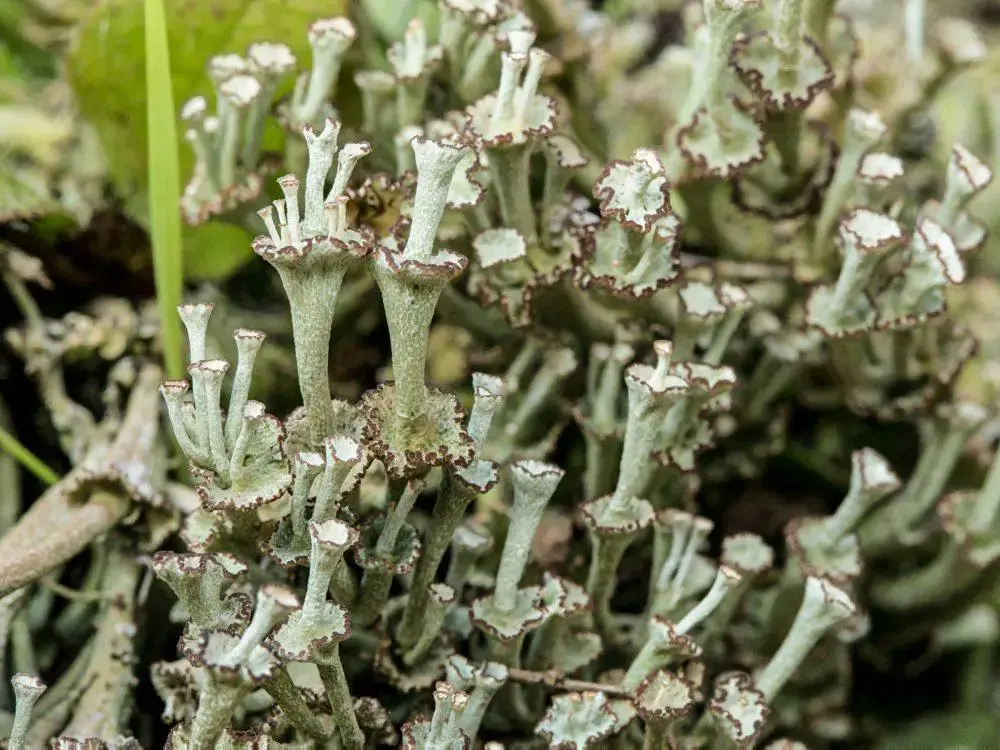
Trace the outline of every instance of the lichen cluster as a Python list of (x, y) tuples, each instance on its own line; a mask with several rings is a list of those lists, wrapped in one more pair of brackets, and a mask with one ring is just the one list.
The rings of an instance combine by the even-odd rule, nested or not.
[[(252, 396), (266, 332), (238, 328), (233, 365), (208, 334), (214, 305), (196, 300), (178, 309), (188, 336), (189, 378), (159, 385), (174, 443), (196, 489), (195, 499), (171, 483), (149, 403), (158, 370), (150, 363), (129, 374), (130, 402), (104, 428), (91, 424), (79, 465), (21, 520), (23, 539), (0, 541), (0, 585), (11, 592), (64, 563), (99, 533), (123, 527), (176, 598), (170, 617), (182, 625), (175, 658), (151, 665), (172, 748), (322, 748), (621, 747), (672, 748), (856, 746), (870, 730), (851, 712), (852, 659), (878, 620), (906, 633), (908, 617), (932, 634), (971, 630), (994, 610), (1000, 543), (1000, 452), (982, 482), (952, 479), (972, 440), (992, 440), (995, 405), (961, 393), (960, 378), (976, 355), (975, 339), (947, 309), (951, 294), (974, 276), (975, 254), (987, 237), (968, 205), (993, 179), (989, 166), (959, 143), (944, 169), (913, 144), (930, 102), (949, 78), (977, 61), (957, 40), (976, 41), (975, 30), (951, 18), (938, 30), (912, 8), (907, 30), (918, 93), (912, 106), (879, 114), (859, 89), (856, 23), (827, 0), (705, 0), (684, 5), (677, 43), (656, 46), (651, 36), (656, 3), (621, 1), (598, 11), (574, 0), (439, 0), (432, 23), (418, 15), (384, 48), (385, 4), (369, 0), (353, 18), (318, 19), (307, 31), (313, 57), (287, 97), (278, 94), (300, 62), (279, 40), (209, 60), (216, 104), (196, 96), (181, 111), (197, 164), (180, 206), (187, 221), (256, 222), (255, 255), (273, 267), (290, 309), (299, 408), (283, 416)], [(857, 429), (838, 439), (843, 501), (738, 532), (725, 522), (717, 498), (753, 482), (803, 434), (792, 414), (846, 413), (854, 425), (919, 426), (914, 459)], [(368, 304), (383, 321), (390, 373), (352, 400), (331, 387), (330, 364), (354, 344), (344, 294), (350, 318)], [(476, 372), (451, 390), (431, 382), (437, 320), (468, 329)], [(30, 324), (11, 340), (45, 380), (58, 371), (57, 337)], [(89, 531), (64, 542), (56, 530), (47, 558), (12, 564), (64, 505)], [(11, 747), (24, 747), (39, 680), (19, 674)], [(6, 280), (21, 289), (40, 272), (13, 251), (4, 256)], [(283, 154), (265, 150), (265, 129), (279, 125), (287, 136)], [(173, 522), (184, 547), (161, 547)]]

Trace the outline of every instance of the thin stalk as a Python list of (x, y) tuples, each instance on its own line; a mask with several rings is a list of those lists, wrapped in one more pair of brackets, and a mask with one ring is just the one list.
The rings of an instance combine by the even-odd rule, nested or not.
[(595, 531), (592, 536), (593, 554), (586, 587), (594, 602), (594, 620), (603, 641), (608, 645), (618, 642), (618, 631), (613, 614), (610, 609), (610, 602), (617, 580), (618, 569), (625, 552), (634, 538), (634, 534), (602, 534)]
[(768, 125), (770, 133), (783, 165), (785, 174), (791, 179), (797, 178), (800, 171), (800, 162), (799, 151), (804, 122), (804, 111), (796, 110), (774, 112), (770, 116)]
[(0, 427), (0, 450), (7, 453), (38, 479), (47, 485), (54, 485), (59, 479), (59, 475), (16, 439), (11, 433)]
[(310, 708), (289, 675), (286, 668), (282, 667), (276, 671), (274, 678), (264, 685), (265, 690), (272, 696), (292, 725), (305, 734), (319, 740), (324, 740), (328, 738), (328, 734), (319, 720)]
[(353, 701), (339, 655), (339, 644), (335, 644), (329, 661), (317, 665), (322, 682), (330, 703), (335, 722), (338, 726), (343, 746), (349, 750), (360, 750), (364, 745), (364, 736), (353, 710)]
[(179, 379), (184, 376), (183, 341), (180, 324), (174, 310), (182, 303), (183, 271), (183, 250), (179, 202), (181, 194), (177, 138), (165, 10), (163, 0), (145, 0), (145, 53), (147, 104), (148, 189), (149, 201), (150, 229), (162, 345), (166, 372), (170, 378)]
[(504, 225), (518, 230), (529, 245), (537, 241), (537, 236), (534, 209), (531, 199), (529, 176), (530, 171), (531, 143), (522, 145), (491, 150), (489, 165), (493, 184), (496, 190)]
[(427, 607), (430, 593), (429, 586), (434, 580), (439, 566), (455, 532), (475, 494), (446, 474), (423, 539), (423, 550), (414, 572), (409, 596), (401, 624), (396, 637), (403, 648), (413, 647), (420, 635), (423, 615)]
[(365, 569), (361, 585), (361, 598), (352, 614), (352, 620), (360, 625), (367, 625), (378, 618), (387, 602), (396, 565), (394, 550), (397, 539), (415, 502), (423, 488), (423, 482), (416, 485), (403, 488), (395, 487), (392, 494), (398, 498), (387, 515), (386, 521), (376, 543), (376, 554), (384, 564), (376, 564)]
[(980, 490), (978, 501), (973, 512), (971, 527), (977, 531), (987, 531), (996, 521), (1000, 512), (1000, 448), (998, 448), (984, 482)]
[(876, 581), (871, 588), (871, 598), (880, 608), (900, 612), (918, 609), (936, 604), (960, 592), (974, 577), (976, 571), (967, 563), (963, 563), (958, 547), (951, 543), (946, 547), (927, 565), (899, 578)]
[(620, 685), (597, 683), (562, 677), (558, 672), (551, 671), (547, 672), (537, 672), (525, 669), (515, 668), (508, 668), (509, 679), (518, 682), (539, 685), (544, 685), (558, 690), (578, 692), (587, 691), (594, 691), (603, 692), (609, 696), (622, 697), (630, 697), (631, 693)]
[(223, 684), (211, 677), (201, 695), (198, 708), (192, 724), (189, 745), (192, 750), (206, 750), (214, 747), (217, 739), (242, 701), (251, 690), (250, 686)]

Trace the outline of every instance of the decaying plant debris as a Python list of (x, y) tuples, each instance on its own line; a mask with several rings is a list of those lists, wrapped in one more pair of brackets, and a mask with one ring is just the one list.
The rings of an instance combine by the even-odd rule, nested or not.
[[(975, 285), (987, 232), (971, 204), (993, 181), (985, 153), (954, 142), (946, 165), (934, 161), (933, 102), (940, 91), (987, 53), (975, 25), (908, 2), (900, 20), (875, 21), (829, 0), (701, 0), (667, 16), (656, 2), (614, 1), (597, 10), (575, 0), (444, 0), (400, 26), (382, 2), (367, 0), (345, 17), (318, 19), (306, 30), (312, 57), (302, 61), (279, 39), (207, 60), (206, 95), (184, 102), (180, 114), (196, 164), (178, 209), (192, 226), (214, 221), (255, 227), (252, 262), (271, 265), (292, 321), (262, 309), (242, 314), (221, 291), (194, 295), (178, 311), (188, 336), (188, 380), (163, 380), (151, 310), (107, 298), (57, 321), (44, 318), (31, 287), (51, 285), (38, 260), (4, 245), (0, 271), (25, 320), (5, 338), (36, 383), (72, 468), (33, 503), (0, 540), (0, 633), (14, 657), (8, 747), (137, 747), (132, 688), (156, 690), (170, 748), (581, 748), (859, 747), (886, 737), (880, 717), (851, 703), (860, 660), (894, 664), (892, 651), (923, 643), (929, 660), (967, 649), (995, 687), (1000, 557), (1000, 452), (996, 451), (995, 361), (950, 304)], [(729, 512), (748, 486), (766, 490), (786, 457), (823, 463), (824, 490), (799, 489), (795, 501), (841, 484), (839, 505), (785, 508), (741, 529)], [(74, 399), (65, 368), (84, 357), (109, 363), (99, 416)], [(149, 657), (142, 629), (155, 599), (177, 629), (177, 649)], [(344, 382), (330, 374), (371, 342), (383, 342), (378, 380)], [(843, 432), (828, 452), (799, 444), (830, 413)], [(79, 649), (68, 663), (47, 658), (39, 636), (48, 627)], [(906, 43), (898, 61), (871, 58), (871, 27)], [(880, 101), (862, 75), (879, 65), (891, 91)], [(664, 44), (653, 32), (665, 17), (677, 22), (676, 42)], [(56, 583), (74, 565), (86, 571), (79, 592)], [(265, 132), (281, 127), (284, 151), (269, 151)], [(917, 430), (912, 456), (893, 442)], [(273, 377), (280, 360), (298, 378)], [(72, 599), (55, 616), (54, 594)]]

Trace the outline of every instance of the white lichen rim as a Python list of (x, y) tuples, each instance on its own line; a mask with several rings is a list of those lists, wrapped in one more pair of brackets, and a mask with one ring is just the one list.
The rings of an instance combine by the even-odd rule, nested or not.
[(193, 322), (200, 322), (203, 324), (207, 321), (214, 309), (214, 303), (186, 303), (176, 307), (179, 315), (186, 324)]
[(455, 602), (457, 597), (455, 589), (446, 583), (440, 582), (434, 582), (429, 587), (431, 597), (440, 604), (450, 604)]
[(354, 545), (360, 537), (359, 531), (338, 519), (334, 518), (323, 522), (309, 521), (310, 536), (322, 545), (339, 549), (346, 549)]
[(592, 607), (592, 600), (583, 587), (564, 577), (547, 571), (543, 571), (541, 590), (543, 599), (551, 614), (565, 617), (590, 611)]
[(858, 208), (845, 215), (838, 225), (838, 237), (845, 245), (849, 245), (862, 252), (882, 251), (899, 243), (905, 238), (905, 232), (898, 222), (887, 215), (864, 208)]
[(505, 384), (503, 378), (498, 376), (480, 372), (474, 372), (472, 375), (472, 383), (475, 396), (485, 398), (491, 397), (496, 398), (502, 397), (505, 393)]
[(902, 485), (901, 481), (885, 458), (872, 448), (866, 447), (852, 453), (852, 469), (858, 474), (863, 488), (887, 492), (894, 491)]
[(922, 244), (925, 250), (934, 254), (947, 281), (953, 284), (960, 284), (966, 279), (966, 270), (953, 239), (949, 233), (938, 223), (928, 218), (922, 218), (919, 223), (916, 230), (914, 241), (918, 246)]
[(47, 686), (37, 675), (23, 672), (17, 672), (11, 679), (11, 684), (15, 692), (19, 697), (30, 695), (36, 698), (46, 690)]
[(442, 46), (428, 44), (425, 26), (421, 18), (413, 18), (408, 23), (402, 40), (392, 44), (385, 55), (395, 71), (397, 82), (403, 83), (416, 81), (434, 69), (443, 60), (444, 50)]
[(735, 566), (731, 566), (724, 564), (720, 564), (717, 573), (717, 579), (724, 590), (730, 590), (736, 587), (742, 581), (743, 577), (742, 573)]
[(353, 41), (357, 33), (354, 24), (348, 19), (344, 17), (332, 17), (334, 18), (318, 19), (310, 24), (308, 34), (311, 41), (332, 38), (348, 41)]
[(374, 147), (367, 141), (358, 141), (345, 144), (338, 152), (338, 159), (346, 159), (355, 161), (371, 153)]
[(661, 511), (657, 514), (657, 524), (665, 528), (672, 528), (675, 526), (687, 527), (692, 525), (696, 516), (694, 513), (675, 508), (668, 508)]
[(630, 160), (614, 160), (607, 163), (594, 185), (593, 194), (600, 202), (599, 213), (606, 218), (614, 218), (626, 227), (640, 233), (649, 233), (659, 219), (671, 212), (671, 207), (668, 189), (669, 185), (663, 164), (655, 152), (647, 148), (640, 148), (635, 150)]
[(662, 377), (658, 375), (656, 367), (649, 365), (638, 363), (628, 366), (625, 374), (626, 384), (636, 385), (655, 395), (664, 395), (669, 393), (680, 394), (690, 389), (690, 384), (684, 378), (671, 374)]
[(217, 81), (221, 81), (232, 76), (248, 72), (249, 68), (249, 62), (243, 57), (234, 53), (216, 55), (210, 58), (207, 64), (207, 69), (211, 77)]
[(775, 554), (773, 548), (759, 535), (749, 532), (744, 532), (725, 537), (722, 542), (720, 562), (744, 573), (760, 574), (772, 568)]
[(678, 655), (688, 658), (699, 658), (703, 652), (702, 647), (689, 636), (678, 632), (674, 623), (662, 616), (654, 615), (649, 621), (649, 638), (664, 644), (669, 644), (672, 648), (677, 650)]
[(453, 544), (472, 551), (485, 551), (492, 547), (492, 537), (485, 533), (481, 532), (469, 524), (462, 524), (456, 530), (452, 538)]
[(635, 356), (635, 349), (630, 345), (622, 342), (618, 342), (613, 345), (609, 345), (603, 342), (596, 342), (591, 347), (591, 359), (597, 360), (603, 362), (611, 360), (621, 364), (627, 364), (633, 360)]
[(297, 64), (297, 59), (288, 45), (276, 42), (254, 42), (247, 48), (247, 58), (255, 69), (275, 75), (282, 75), (294, 69)]
[(517, 229), (504, 227), (487, 229), (476, 236), (472, 243), (478, 262), (483, 269), (488, 269), (501, 264), (525, 258), (527, 254), (527, 244), (524, 238)]
[(258, 592), (258, 600), (268, 600), (286, 611), (293, 611), (301, 608), (301, 603), (298, 597), (294, 591), (287, 587), (276, 583), (265, 583), (260, 588)]
[(259, 81), (253, 76), (240, 74), (232, 76), (220, 84), (219, 92), (229, 103), (238, 108), (248, 107), (262, 92), (262, 87)]
[(181, 118), (185, 121), (199, 121), (204, 117), (207, 112), (207, 101), (204, 96), (198, 95), (187, 100), (181, 110)]
[(242, 414), (244, 419), (252, 422), (262, 420), (266, 415), (266, 408), (264, 404), (258, 401), (250, 400), (245, 403)]
[(554, 133), (544, 143), (545, 148), (555, 159), (556, 164), (563, 169), (578, 169), (587, 166), (590, 161), (574, 138), (561, 133)]
[(680, 718), (691, 712), (695, 705), (696, 687), (689, 681), (667, 670), (658, 670), (645, 678), (636, 690), (634, 702), (638, 715), (645, 721), (666, 721)]
[(698, 362), (680, 362), (672, 366), (672, 372), (686, 381), (692, 386), (699, 387), (712, 395), (732, 388), (737, 382), (737, 376), (735, 370), (730, 365), (709, 365)]
[[(695, 515), (692, 520), (692, 532), (695, 536), (699, 536), (703, 537), (703, 541), (713, 531), (715, 524), (710, 518)], [(702, 545), (699, 543), (698, 548)]]
[(745, 288), (727, 281), (723, 281), (719, 286), (717, 290), (717, 294), (723, 305), (730, 309), (736, 309), (743, 308), (749, 305), (751, 301), (751, 296)]
[(250, 567), (233, 555), (226, 553), (171, 552), (161, 550), (153, 555), (152, 562), (153, 569), (156, 574), (162, 576), (167, 573), (200, 578), (211, 572), (213, 568), (221, 573), (228, 579), (236, 578), (248, 572)]
[(441, 6), (445, 9), (470, 17), (476, 25), (486, 25), (500, 19), (501, 11), (505, 9), (500, 0), (441, 0)]
[(484, 663), (477, 671), (480, 680), (492, 685), (503, 684), (509, 679), (509, 668), (502, 663), (490, 661)]
[(535, 728), (536, 733), (549, 740), (553, 747), (589, 747), (593, 743), (611, 734), (618, 725), (618, 720), (605, 693), (591, 690), (591, 691), (564, 693), (553, 698), (545, 714)]
[(431, 139), (421, 135), (416, 135), (409, 142), (413, 151), (419, 177), (420, 171), (445, 171), (454, 170), (471, 149), (468, 144), (460, 142), (453, 142), (446, 139)]
[(189, 374), (199, 373), (211, 377), (221, 377), (227, 372), (230, 366), (229, 362), (223, 359), (206, 359), (190, 363), (187, 367)]
[(254, 329), (238, 328), (234, 330), (233, 335), (234, 340), (238, 343), (247, 341), (252, 342), (262, 342), (266, 339), (267, 335), (264, 331)]
[(862, 160), (858, 168), (857, 174), (860, 179), (868, 183), (885, 186), (903, 178), (905, 174), (905, 163), (899, 158), (894, 155), (882, 152), (874, 152), (866, 155)]
[(161, 383), (160, 387), (160, 391), (164, 398), (178, 396), (182, 396), (188, 392), (190, 388), (190, 383), (186, 380), (169, 380)]
[(884, 138), (889, 129), (883, 119), (875, 112), (853, 107), (848, 114), (848, 124), (851, 131), (868, 141), (877, 142)]
[(806, 579), (805, 600), (822, 601), (832, 623), (836, 623), (853, 615), (857, 612), (857, 606), (848, 592), (844, 589), (822, 578), (811, 576)]
[(565, 470), (554, 464), (548, 463), (535, 459), (522, 459), (508, 464), (508, 469), (515, 477), (536, 480), (544, 478), (556, 478), (561, 479), (565, 474)]
[(716, 681), (713, 697), (708, 706), (709, 713), (723, 724), (732, 740), (743, 743), (752, 741), (763, 729), (770, 711), (764, 694), (755, 687), (749, 675), (742, 672), (729, 672), (721, 674)]
[(952, 148), (949, 166), (949, 177), (953, 179), (962, 179), (968, 192), (973, 193), (981, 191), (989, 185), (993, 178), (993, 171), (973, 153), (961, 144), (957, 143)]
[(718, 291), (714, 286), (700, 281), (689, 281), (678, 290), (678, 295), (686, 315), (699, 318), (711, 318), (725, 314), (727, 308), (720, 298)]
[(350, 463), (360, 461), (363, 455), (363, 446), (357, 440), (345, 435), (337, 435), (339, 436), (327, 437), (324, 441), (327, 457), (327, 461), (331, 460), (336, 463)]
[(509, 46), (510, 54), (515, 55), (527, 55), (532, 48), (537, 38), (537, 34), (532, 26), (527, 28), (518, 28), (510, 29), (506, 34), (506, 40)]
[(294, 459), (297, 467), (300, 465), (306, 469), (322, 469), (325, 465), (325, 459), (321, 454), (311, 451), (299, 451), (295, 453)]

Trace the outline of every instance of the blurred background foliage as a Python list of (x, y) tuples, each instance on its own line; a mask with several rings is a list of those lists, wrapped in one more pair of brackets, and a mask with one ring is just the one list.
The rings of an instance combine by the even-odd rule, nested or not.
[[(63, 311), (109, 292), (137, 299), (152, 296), (152, 272), (147, 232), (147, 139), (158, 135), (146, 132), (142, 0), (0, 0), (0, 240), (15, 243), (42, 259), (62, 297)], [(210, 92), (204, 63), (213, 53), (242, 52), (251, 41), (278, 39), (290, 45), (304, 66), (309, 64), (309, 46), (303, 30), (312, 19), (346, 13), (349, 0), (166, 0), (175, 104), (179, 106), (194, 94)], [(960, 75), (935, 100), (939, 171), (944, 168), (951, 143), (959, 142), (1000, 164), (1000, 3), (995, 0), (943, 0), (930, 4), (931, 11), (976, 18), (989, 47), (988, 61)], [(970, 209), (991, 228), (991, 240), (978, 257), (980, 277), (955, 289), (951, 307), (981, 341), (983, 363), (1000, 355), (1000, 283), (1000, 180), (995, 180)], [(842, 0), (840, 6), (856, 14), (885, 14), (886, 25), (861, 41), (868, 50), (884, 50), (886, 54), (864, 57), (878, 62), (858, 72), (858, 82), (876, 107), (907, 107), (905, 87), (897, 84), (909, 75), (905, 55), (892, 52), (900, 45), (896, 3), (880, 0)], [(213, 221), (184, 231), (184, 269), (188, 282), (224, 282), (250, 258), (249, 231), (236, 224)], [(986, 747), (1000, 735), (996, 711), (944, 715), (909, 726), (886, 747)], [(400, 36), (408, 18), (419, 15), (433, 26), (435, 4), (429, 0), (354, 0), (381, 34), (383, 45)], [(455, 361), (459, 348), (441, 345), (447, 356), (431, 358), (439, 382), (464, 379), (468, 363)], [(343, 115), (349, 119), (356, 96), (350, 83), (352, 71), (363, 63), (349, 57), (341, 76)], [(973, 365), (966, 370), (962, 387), (972, 398), (982, 397), (986, 377)], [(815, 434), (837, 441), (854, 426), (833, 421)], [(667, 13), (679, 12), (682, 0), (649, 0)], [(285, 135), (273, 126), (265, 145), (280, 151)], [(910, 694), (911, 674), (898, 680), (903, 702), (920, 697)], [(190, 175), (193, 156), (181, 145), (181, 176)], [(801, 448), (815, 456), (838, 452), (821, 445)], [(17, 386), (6, 379), (7, 401)]]
[[(123, 223), (147, 226), (145, 93), (143, 82), (142, 2), (138, 0), (0, 0), (0, 222), (41, 219), (41, 232), (80, 232), (109, 210)], [(196, 93), (207, 93), (204, 63), (214, 53), (242, 52), (251, 41), (281, 38), (306, 65), (310, 50), (303, 30), (313, 18), (345, 14), (349, 0), (166, 0), (175, 102), (178, 106)], [(1000, 118), (1000, 48), (990, 43), (989, 61), (959, 76), (937, 99), (938, 161), (946, 164), (949, 144), (959, 141), (982, 154), (1000, 154), (995, 124)], [(215, 221), (196, 228), (185, 228), (185, 267), (189, 280), (224, 279), (249, 258), (248, 232), (237, 225)], [(906, 106), (906, 90), (896, 84), (907, 75), (905, 56), (891, 53), (900, 44), (898, 29), (861, 40), (869, 52), (883, 48), (887, 54), (863, 57), (881, 61), (857, 72), (860, 84), (881, 109)], [(436, 6), (428, 0), (358, 0), (353, 12), (364, 12), (386, 44), (400, 36), (408, 18), (419, 16), (434, 27)], [(981, 19), (988, 43), (999, 35), (991, 26), (1000, 18), (1000, 4), (986, 0), (953, 0), (931, 4), (931, 12), (968, 15)], [(838, 7), (854, 14), (873, 16), (891, 29), (895, 3), (843, 0)], [(995, 181), (972, 208), (993, 230), (1000, 226), (1000, 181)], [(349, 59), (342, 74), (342, 100), (347, 100), (345, 118), (356, 95), (350, 82), (353, 69), (374, 62)], [(138, 241), (134, 250), (145, 258), (132, 262), (122, 256), (128, 274), (149, 274), (146, 249)], [(1000, 268), (996, 231), (980, 262), (992, 270)], [(284, 136), (272, 122), (265, 146), (280, 151)], [(679, 11), (683, 0), (649, 0), (666, 14)], [(189, 149), (181, 147), (181, 176), (189, 176), (193, 160)]]

